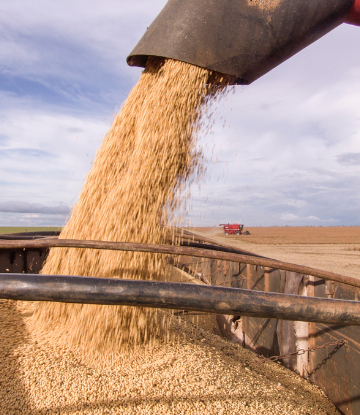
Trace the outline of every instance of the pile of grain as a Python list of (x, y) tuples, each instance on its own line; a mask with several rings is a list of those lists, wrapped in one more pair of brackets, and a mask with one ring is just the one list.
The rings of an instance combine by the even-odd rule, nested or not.
[[(94, 164), (68, 223), (62, 232), (60, 238), (112, 241), (142, 242), (158, 244), (164, 242), (164, 231), (162, 225), (169, 222), (180, 201), (179, 195), (185, 184), (201, 173), (202, 165), (202, 156), (196, 145), (196, 135), (209, 117), (208, 104), (223, 90), (227, 80), (204, 69), (176, 61), (151, 58), (148, 62), (145, 70), (120, 111), (97, 154)], [(60, 339), (82, 348), (84, 354), (93, 354), (98, 350), (101, 356), (115, 352), (123, 345), (130, 346), (151, 342), (167, 333), (166, 324), (154, 310), (125, 307), (116, 307), (43, 303), (38, 306), (33, 320), (34, 330), (45, 336), (52, 329), (49, 337)], [(161, 279), (164, 269), (164, 258), (158, 255), (77, 249), (52, 249), (41, 273), (53, 274), (126, 278)], [(209, 83), (209, 76), (217, 83)]]
[(195, 333), (190, 326), (173, 327), (182, 333), (182, 339), (175, 343), (161, 344), (150, 351), (145, 348), (139, 348), (136, 353), (130, 353), (111, 368), (94, 367), (84, 364), (75, 356), (72, 349), (63, 345), (37, 343), (27, 330), (27, 311), (23, 304), (10, 301), (0, 301), (0, 415), (27, 414), (31, 415), (54, 414), (135, 414), (230, 414), (253, 415), (263, 414), (322, 415), (338, 415), (335, 408), (315, 386), (273, 362), (249, 366), (248, 362), (257, 359), (251, 352), (229, 343), (200, 329)]

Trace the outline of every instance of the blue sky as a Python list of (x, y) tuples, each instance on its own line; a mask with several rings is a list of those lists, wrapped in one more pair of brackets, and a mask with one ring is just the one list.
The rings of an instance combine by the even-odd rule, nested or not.
[[(56, 2), (14, 0), (0, 3), (0, 226), (58, 226), (64, 224), (78, 196), (97, 149), (126, 96), (139, 77), (140, 69), (127, 67), (126, 57), (164, 5), (166, 0), (123, 0), (85, 1), (79, 0)], [(216, 225), (223, 222), (240, 222), (249, 225), (360, 225), (360, 53), (360, 28), (344, 24), (249, 86), (236, 88), (234, 93), (218, 105), (213, 134), (199, 138), (208, 159), (206, 175), (199, 184), (192, 186), (188, 218), (194, 225)]]

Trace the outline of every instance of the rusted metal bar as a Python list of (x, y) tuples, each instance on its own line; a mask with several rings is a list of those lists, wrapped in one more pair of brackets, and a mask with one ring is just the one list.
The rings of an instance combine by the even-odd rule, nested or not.
[(284, 319), (289, 320), (320, 322), (328, 324), (355, 325), (360, 325), (360, 303), (355, 301), (348, 301), (307, 297), (239, 289), (190, 284), (135, 280), (127, 280), (87, 277), (32, 274), (0, 274), (0, 298), (27, 301), (49, 301), (75, 303), (113, 305), (124, 305), (171, 309), (178, 309), (212, 313)]
[(270, 268), (268, 267), (264, 267), (264, 290), (265, 292), (269, 292), (270, 290)]
[(28, 240), (46, 238), (56, 238), (60, 235), (60, 231), (39, 231), (37, 232), (23, 232), (12, 234), (1, 234), (0, 236), (0, 240)]
[(233, 248), (231, 248), (225, 245), (219, 245), (207, 244), (195, 242), (185, 241), (183, 241), (179, 244), (182, 246), (186, 246), (194, 248), (206, 249), (210, 250), (217, 251), (232, 253), (236, 253), (244, 255), (250, 255), (256, 257), (262, 258), (266, 258), (266, 257), (259, 255), (256, 254), (246, 250), (241, 250)]
[(247, 264), (247, 269), (246, 273), (247, 277), (247, 289), (251, 290), (252, 288), (253, 270), (253, 266), (251, 264)]
[(21, 241), (0, 241), (0, 249), (48, 248), (59, 247), (97, 249), (144, 252), (153, 253), (158, 253), (199, 257), (223, 260), (235, 262), (239, 262), (301, 273), (302, 274), (315, 276), (327, 280), (335, 281), (360, 288), (360, 279), (358, 279), (310, 267), (293, 264), (277, 260), (264, 258), (254, 257), (250, 255), (246, 255), (215, 251), (203, 249), (177, 246), (119, 242), (93, 241), (62, 239), (44, 239)]
[[(206, 237), (197, 235), (187, 231), (186, 235), (177, 236), (182, 240), (180, 245), (197, 247), (197, 243), (201, 244), (205, 247), (214, 246), (214, 250), (221, 250), (222, 247), (224, 252), (240, 253), (247, 254), (259, 257), (263, 257), (252, 252), (245, 250), (240, 250), (233, 247), (229, 247), (229, 245), (222, 243)], [(205, 242), (207, 244), (202, 244)]]

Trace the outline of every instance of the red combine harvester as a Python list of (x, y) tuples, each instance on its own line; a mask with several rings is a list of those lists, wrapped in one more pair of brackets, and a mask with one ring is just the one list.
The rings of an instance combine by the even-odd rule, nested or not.
[(218, 226), (223, 226), (224, 231), (225, 235), (247, 235), (251, 234), (247, 231), (243, 232), (242, 233), (244, 225), (242, 224), (221, 224)]

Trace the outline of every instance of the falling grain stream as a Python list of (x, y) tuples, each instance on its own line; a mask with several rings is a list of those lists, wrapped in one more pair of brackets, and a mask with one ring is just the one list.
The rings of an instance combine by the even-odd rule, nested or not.
[[(251, 369), (245, 363), (255, 358), (251, 352), (229, 343), (203, 329), (194, 327), (167, 313), (144, 308), (52, 303), (26, 303), (2, 300), (0, 304), (1, 314), (0, 366), (1, 391), (0, 414), (170, 414), (337, 414), (336, 409), (316, 387), (276, 364), (268, 363)], [(158, 244), (164, 242), (164, 224), (173, 222), (173, 214), (181, 206), (183, 189), (203, 172), (202, 155), (196, 140), (198, 132), (207, 125), (211, 114), (210, 103), (226, 91), (227, 79), (203, 69), (176, 61), (149, 59), (146, 69), (124, 104), (103, 142), (69, 221), (60, 235), (62, 239), (118, 241)], [(162, 280), (166, 256), (151, 253), (92, 250), (77, 248), (53, 248), (41, 273), (101, 277)]]

